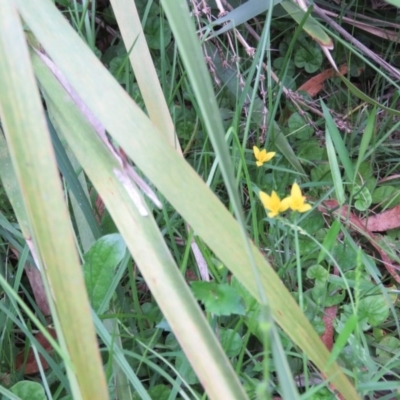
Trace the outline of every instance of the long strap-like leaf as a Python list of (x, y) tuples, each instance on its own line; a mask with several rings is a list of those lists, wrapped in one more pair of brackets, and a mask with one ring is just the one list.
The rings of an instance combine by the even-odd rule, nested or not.
[[(90, 309), (68, 212), (64, 199), (55, 158), (31, 64), (23, 29), (13, 1), (0, 1), (0, 84), (1, 88), (0, 101), (0, 113), (15, 172), (18, 180), (38, 258), (41, 262), (44, 279), (48, 278), (58, 315), (53, 315), (57, 330), (58, 338), (65, 353), (64, 358), (73, 396), (77, 399), (108, 399), (108, 392), (94, 330), (90, 315)], [(62, 328), (57, 323), (58, 319)]]

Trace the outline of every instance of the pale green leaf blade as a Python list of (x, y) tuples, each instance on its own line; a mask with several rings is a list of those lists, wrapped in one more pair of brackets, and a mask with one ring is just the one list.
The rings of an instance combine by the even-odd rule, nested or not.
[(388, 3), (393, 5), (399, 8), (400, 8), (400, 1), (398, 0), (386, 0), (387, 3), (388, 1)]
[[(318, 22), (312, 17), (309, 15), (303, 26), (303, 28), (316, 42), (325, 47), (329, 49), (333, 49), (333, 42), (332, 40)], [(300, 8), (297, 4), (288, 0), (283, 0), (280, 4), (288, 13), (298, 24), (302, 23), (303, 19), (306, 14), (306, 12)]]
[(339, 73), (338, 76), (343, 82), (347, 87), (351, 93), (363, 101), (376, 107), (386, 111), (387, 112), (391, 115), (393, 115), (400, 116), (400, 111), (389, 107), (384, 106), (386, 105), (381, 104), (376, 100), (370, 97), (363, 92), (343, 75)]
[(0, 132), (0, 179), (10, 201), (18, 221), (21, 230), (25, 238), (29, 238), (31, 235), (27, 213), (23, 201), (21, 191), (17, 183), (17, 179), (13, 168), (11, 159), (7, 147), (7, 143), (3, 135), (3, 132)]
[(354, 314), (349, 317), (336, 340), (329, 359), (328, 364), (329, 365), (342, 353), (343, 349), (348, 342), (350, 336), (356, 328), (358, 320), (357, 315)]
[[(57, 307), (57, 315), (53, 315), (56, 322), (59, 317), (61, 327), (56, 323), (57, 333), (66, 353), (71, 359), (65, 360), (72, 390), (77, 397), (103, 399), (108, 399), (108, 391), (96, 342), (96, 338), (90, 315), (90, 310), (70, 222), (64, 199), (54, 155), (34, 75), (32, 69), (21, 23), (14, 2), (0, 2), (0, 56), (2, 60), (0, 71), (0, 82), (2, 89), (0, 100), (0, 113), (13, 164), (23, 197), (38, 257), (42, 262), (43, 278), (49, 280)], [(70, 360), (74, 365), (74, 372), (70, 367)], [(69, 296), (73, 291), (76, 296)]]
[(326, 145), (329, 162), (332, 178), (334, 185), (336, 197), (340, 205), (343, 205), (345, 202), (345, 196), (344, 187), (335, 149), (330, 135), (328, 129), (326, 132)]
[(326, 123), (326, 133), (331, 139), (337, 152), (339, 158), (343, 166), (346, 178), (348, 183), (353, 182), (354, 176), (354, 168), (352, 163), (350, 157), (349, 153), (342, 137), (329, 111), (324, 102), (321, 102), (322, 107), (324, 116)]
[(67, 184), (72, 196), (75, 198), (77, 205), (80, 209), (83, 217), (86, 221), (87, 226), (90, 231), (93, 238), (96, 239), (101, 235), (100, 229), (87, 195), (84, 190), (80, 181), (77, 176), (73, 167), (63, 146), (50, 121), (48, 121), (48, 125), (57, 161), (57, 164)]
[[(271, 6), (271, 0), (259, 1), (261, 0), (250, 0), (242, 4), (227, 14), (213, 21), (213, 25), (223, 25), (223, 27), (217, 31), (213, 33), (210, 37), (214, 37), (226, 32), (246, 22), (260, 14), (268, 10)], [(283, 0), (272, 0), (272, 6), (278, 4)]]
[(377, 109), (378, 108), (374, 107), (371, 113), (368, 117), (366, 126), (362, 136), (356, 164), (355, 168), (355, 172), (354, 181), (357, 177), (356, 174), (358, 173), (360, 165), (364, 161), (364, 157), (367, 151), (373, 136), (375, 128)]
[(131, 63), (142, 95), (151, 120), (160, 130), (165, 133), (170, 143), (180, 151), (180, 147), (174, 128), (167, 104), (164, 97), (145, 37), (134, 1), (116, 0), (110, 0), (126, 48), (129, 53), (129, 58)]
[(320, 264), (325, 258), (328, 253), (332, 250), (334, 245), (337, 241), (337, 238), (339, 234), (341, 228), (341, 224), (336, 220), (334, 220), (334, 221), (329, 229), (326, 234), (319, 254), (317, 259), (317, 263)]

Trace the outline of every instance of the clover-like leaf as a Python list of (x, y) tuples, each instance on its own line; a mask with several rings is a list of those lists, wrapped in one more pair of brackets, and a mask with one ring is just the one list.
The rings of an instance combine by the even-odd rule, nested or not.
[(359, 305), (358, 313), (359, 319), (366, 319), (367, 323), (373, 327), (378, 326), (384, 322), (388, 318), (389, 314), (389, 307), (383, 295), (375, 295), (373, 296), (368, 296), (360, 300)]
[(357, 184), (355, 184), (353, 188), (354, 199), (356, 200), (354, 204), (355, 208), (360, 211), (364, 211), (368, 209), (370, 206), (372, 202), (372, 197), (370, 192), (367, 187), (363, 187)]
[[(337, 242), (334, 246), (332, 252), (333, 257), (340, 266), (343, 271), (347, 271), (354, 268), (357, 262), (357, 254), (351, 246), (351, 245), (346, 239), (343, 243)], [(334, 265), (331, 259), (327, 258), (327, 262), (332, 265)]]
[(46, 400), (46, 395), (44, 389), (42, 385), (36, 382), (28, 381), (20, 381), (11, 387), (10, 391), (22, 400)]
[(145, 28), (145, 32), (147, 43), (150, 49), (160, 50), (163, 44), (164, 48), (170, 43), (172, 36), (171, 30), (166, 20), (160, 21), (162, 17), (158, 16), (152, 16), (148, 18)]
[(373, 191), (372, 196), (372, 203), (375, 204), (379, 203), (383, 208), (390, 208), (400, 204), (400, 190), (393, 186), (389, 185), (380, 187)]
[(241, 337), (235, 330), (231, 329), (220, 329), (219, 333), (221, 344), (226, 353), (229, 357), (234, 357), (239, 355), (243, 345), (243, 341)]
[(285, 77), (293, 77), (295, 74), (295, 65), (292, 60), (288, 60), (287, 66), (285, 63), (284, 65), (285, 57), (278, 57), (273, 61), (273, 65), (277, 72), (284, 72), (286, 73)]
[(201, 301), (204, 305), (207, 311), (219, 316), (224, 315), (230, 315), (234, 314), (245, 315), (245, 310), (241, 298), (235, 288), (227, 284), (220, 284), (213, 282), (192, 282), (192, 286), (193, 292), (197, 300)]
[(294, 135), (296, 139), (300, 139), (303, 140), (308, 139), (313, 135), (314, 131), (313, 127), (309, 124), (305, 122), (304, 118), (299, 115), (299, 113), (294, 113), (289, 117), (288, 124), (288, 125), (290, 133)]
[(325, 284), (328, 278), (329, 274), (327, 270), (321, 265), (320, 264), (316, 264), (308, 268), (306, 274), (309, 279), (313, 279), (317, 285), (320, 285)]
[(385, 362), (389, 360), (397, 353), (399, 348), (400, 348), (400, 341), (398, 338), (391, 336), (384, 336), (380, 342), (379, 345), (376, 350), (377, 355)]
[(325, 307), (329, 307), (340, 304), (344, 300), (346, 293), (346, 291), (341, 288), (340, 285), (334, 284), (329, 284), (326, 291), (326, 295), (325, 299), (324, 304)]
[(312, 298), (316, 303), (324, 307), (329, 307), (340, 304), (344, 299), (346, 292), (339, 285), (335, 284), (329, 284), (328, 286), (322, 285), (317, 285), (311, 290)]
[(306, 72), (310, 73), (314, 73), (321, 67), (323, 59), (322, 53), (320, 49), (317, 45), (311, 44), (308, 48), (301, 47), (296, 51), (294, 59), (295, 65), (299, 68), (304, 68)]
[(298, 158), (299, 157), (309, 161), (317, 161), (326, 160), (327, 158), (326, 152), (326, 148), (321, 146), (321, 144), (318, 140), (314, 139), (309, 139), (300, 141), (297, 151)]

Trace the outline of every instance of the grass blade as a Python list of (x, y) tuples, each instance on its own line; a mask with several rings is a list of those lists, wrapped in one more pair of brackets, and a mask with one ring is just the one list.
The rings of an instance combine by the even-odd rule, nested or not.
[(367, 119), (367, 123), (361, 140), (360, 147), (358, 154), (353, 181), (355, 181), (360, 165), (364, 161), (364, 157), (367, 151), (374, 132), (377, 110), (375, 107)]
[(336, 197), (340, 205), (343, 205), (345, 202), (345, 193), (341, 173), (339, 166), (335, 149), (328, 129), (326, 131), (326, 145), (329, 162), (332, 178), (334, 185)]
[(347, 182), (353, 182), (354, 172), (354, 168), (349, 155), (348, 151), (337, 127), (329, 111), (324, 102), (321, 102), (322, 107), (324, 116), (326, 123), (326, 132), (332, 140), (335, 148), (343, 166), (347, 180)]
[(169, 112), (157, 75), (144, 34), (139, 16), (134, 1), (116, 0), (110, 0), (126, 48), (129, 53), (129, 58), (131, 63), (150, 118), (160, 131), (164, 132), (170, 143), (180, 151), (180, 147)]

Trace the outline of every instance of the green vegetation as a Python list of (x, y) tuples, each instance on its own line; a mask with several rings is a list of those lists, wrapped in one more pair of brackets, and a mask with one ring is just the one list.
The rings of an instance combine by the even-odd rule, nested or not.
[(42, 400), (46, 399), (166, 399), (393, 399), (400, 395), (400, 335), (398, 291), (400, 280), (400, 160), (397, 10), (393, 5), (359, 2), (349, 4), (320, 1), (311, 8), (281, 0), (272, 7), (270, 1), (128, 0), (10, 0), (0, 2), (0, 319), (0, 399)]

